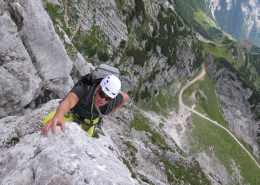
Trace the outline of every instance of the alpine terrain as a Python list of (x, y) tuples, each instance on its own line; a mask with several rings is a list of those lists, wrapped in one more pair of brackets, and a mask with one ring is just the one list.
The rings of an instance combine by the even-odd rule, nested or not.
[[(187, 185), (218, 184), (231, 185), (235, 184), (248, 185), (260, 185), (260, 72), (259, 23), (259, 1), (245, 0), (228, 1), (204, 0), (195, 1), (179, 0), (0, 0), (0, 165), (0, 184), (27, 185), (35, 184), (76, 185), (86, 184), (147, 185), (162, 185), (183, 184)], [(97, 128), (95, 137), (90, 137), (75, 122), (66, 122), (64, 134), (58, 126), (55, 136), (51, 132), (44, 136), (40, 130), (42, 121), (46, 115), (55, 109), (78, 80), (84, 75), (89, 73), (97, 66), (103, 63), (119, 68), (122, 85), (122, 91), (127, 92), (130, 98), (126, 105), (114, 113), (105, 117), (103, 125)]]

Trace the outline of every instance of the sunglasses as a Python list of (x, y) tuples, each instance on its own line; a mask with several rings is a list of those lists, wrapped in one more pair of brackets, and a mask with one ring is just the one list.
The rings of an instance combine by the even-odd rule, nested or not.
[(107, 96), (105, 92), (100, 88), (98, 91), (98, 93), (100, 97), (101, 98), (106, 99), (104, 100), (109, 101), (113, 98)]

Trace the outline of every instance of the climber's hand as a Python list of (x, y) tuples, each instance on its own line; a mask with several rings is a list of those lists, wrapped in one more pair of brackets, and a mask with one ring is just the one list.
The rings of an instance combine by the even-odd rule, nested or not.
[(59, 126), (60, 126), (63, 133), (65, 131), (65, 127), (64, 120), (61, 118), (60, 118), (55, 117), (47, 123), (41, 130), (44, 135), (47, 135), (50, 128), (52, 129), (52, 134), (55, 134), (56, 130), (56, 127)]

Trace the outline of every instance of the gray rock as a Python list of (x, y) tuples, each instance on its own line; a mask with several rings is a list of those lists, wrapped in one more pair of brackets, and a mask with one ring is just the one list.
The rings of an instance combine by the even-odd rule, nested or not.
[(88, 9), (82, 25), (83, 30), (88, 30), (93, 25), (93, 21), (95, 21), (95, 25), (99, 27), (105, 34), (108, 39), (111, 48), (112, 47), (117, 48), (119, 45), (121, 40), (123, 40), (127, 41), (128, 39), (128, 33), (126, 24), (124, 23), (122, 19), (118, 14), (116, 10), (116, 5), (114, 0), (99, 0), (97, 1), (89, 1)]
[(30, 115), (21, 117), (7, 117), (0, 120), (1, 133), (0, 138), (0, 165), (1, 169), (0, 176), (0, 185), (13, 184), (38, 184), (42, 185), (47, 184), (63, 185), (66, 184), (70, 185), (89, 184), (117, 184), (131, 185), (140, 184), (131, 177), (131, 173), (119, 158), (117, 150), (110, 150), (115, 147), (110, 138), (107, 134), (96, 139), (89, 137), (76, 123), (66, 123), (65, 133), (62, 133), (58, 127), (57, 132), (54, 136), (50, 133), (46, 136), (42, 135), (39, 130), (39, 126), (36, 121), (43, 117), (49, 108), (57, 106), (57, 101), (52, 101), (42, 108), (37, 110)]
[(19, 32), (25, 46), (31, 58), (34, 65), (43, 81), (43, 88), (53, 91), (61, 97), (65, 95), (69, 90), (73, 83), (70, 77), (70, 72), (72, 69), (72, 63), (66, 52), (64, 47), (58, 36), (55, 32), (52, 22), (44, 9), (40, 0), (32, 1), (34, 0), (27, 0), (25, 1), (17, 1), (10, 3), (9, 7), (10, 6), (16, 19), (16, 24), (18, 25), (20, 32)]
[[(113, 116), (109, 117), (105, 120), (104, 127), (111, 137), (118, 149), (123, 158), (127, 161), (129, 161), (129, 165), (131, 166), (133, 173), (139, 179), (145, 182), (148, 182), (143, 179), (148, 179), (149, 184), (156, 184), (160, 185), (173, 184), (188, 184), (188, 182), (185, 183), (182, 178), (176, 177), (173, 175), (176, 181), (172, 182), (169, 180), (167, 172), (169, 169), (164, 160), (166, 160), (174, 166), (180, 166), (188, 171), (194, 167), (198, 163), (193, 159), (187, 158), (182, 156), (181, 152), (174, 141), (159, 128), (156, 125), (159, 123), (155, 123), (143, 114), (141, 110), (137, 108), (130, 102), (131, 110), (123, 108), (117, 111)], [(134, 114), (138, 114), (138, 112), (147, 118), (142, 121), (147, 120), (146, 125), (160, 135), (171, 149), (165, 149), (162, 145), (158, 145), (157, 141), (152, 139), (152, 133), (148, 131), (139, 131), (133, 128), (132, 122), (134, 118)], [(197, 167), (197, 173), (199, 170)], [(142, 124), (140, 120), (140, 124)]]
[(250, 107), (249, 99), (252, 94), (252, 92), (249, 88), (245, 88), (241, 82), (237, 78), (235, 74), (231, 72), (224, 68), (218, 71), (212, 62), (207, 68), (210, 75), (216, 82), (216, 93), (221, 104), (222, 109), (225, 120), (228, 122), (230, 130), (239, 138), (242, 138), (245, 142), (251, 146), (256, 157), (259, 158), (259, 147), (257, 143), (257, 132), (259, 128), (260, 122), (256, 118)]
[(72, 71), (74, 83), (76, 83), (80, 78), (81, 77), (91, 72), (94, 68), (94, 67), (91, 63), (87, 63), (83, 57), (80, 53), (78, 53), (70, 55), (70, 57), (73, 62), (73, 69)]
[[(70, 76), (72, 68), (72, 63), (66, 52), (64, 47), (58, 36), (55, 32), (52, 22), (44, 9), (40, 0), (34, 1), (30, 0), (20, 1), (0, 1), (0, 21), (1, 25), (0, 30), (0, 36), (1, 40), (0, 47), (0, 84), (1, 94), (0, 105), (0, 117), (17, 114), (23, 112), (23, 108), (26, 106), (33, 108), (39, 104), (51, 98), (64, 97), (73, 85), (73, 82)], [(43, 98), (46, 100), (41, 100)]]
[(202, 152), (198, 154), (196, 158), (200, 164), (201, 167), (207, 172), (207, 176), (210, 181), (211, 181), (212, 185), (219, 185), (221, 184), (226, 185), (230, 183), (230, 178), (229, 174), (227, 170), (219, 161), (217, 157), (213, 152), (210, 156), (205, 153), (206, 152)]
[(26, 105), (31, 102), (39, 91), (40, 87), (41, 79), (40, 79), (28, 53), (23, 44), (23, 42), (19, 36), (16, 24), (12, 20), (9, 12), (4, 9), (8, 5), (2, 6), (4, 2), (1, 2), (2, 5), (0, 6), (2, 14), (0, 14), (0, 54), (0, 114), (0, 118), (9, 114), (14, 114), (18, 112)]

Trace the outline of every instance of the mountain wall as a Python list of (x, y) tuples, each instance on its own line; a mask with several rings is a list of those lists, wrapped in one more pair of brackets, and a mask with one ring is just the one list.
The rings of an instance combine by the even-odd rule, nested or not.
[[(18, 113), (27, 108), (33, 108), (53, 98), (62, 98), (72, 85), (72, 80), (68, 74), (72, 73), (74, 81), (83, 74), (78, 70), (84, 61), (83, 57), (95, 65), (103, 61), (121, 68), (124, 90), (129, 92), (137, 102), (141, 101), (150, 102), (152, 96), (165, 96), (165, 89), (164, 84), (171, 84), (173, 90), (178, 88), (180, 79), (193, 73), (202, 61), (202, 54), (199, 43), (195, 36), (176, 14), (173, 3), (151, 1), (144, 4), (143, 0), (139, 2), (105, 1), (44, 1), (42, 5), (38, 2), (32, 5), (27, 1), (1, 1), (1, 18), (3, 23), (1, 35), (4, 40), (17, 40), (18, 46), (11, 42), (7, 44), (2, 43), (1, 50), (1, 65), (3, 77), (10, 80), (2, 80), (1, 103), (1, 117)], [(24, 68), (26, 61), (31, 67), (31, 74), (38, 78), (30, 78)], [(18, 60), (23, 62), (19, 63), (21, 71), (13, 72), (16, 65), (12, 65)], [(25, 95), (22, 99), (16, 99), (21, 93)], [(43, 5), (50, 15), (51, 21), (42, 6)], [(27, 12), (28, 9), (35, 10), (38, 12)], [(35, 79), (29, 83), (25, 79)], [(177, 90), (171, 93), (174, 97)], [(89, 72), (88, 67), (84, 72)], [(45, 67), (46, 62), (50, 64)], [(28, 19), (33, 15), (33, 19)], [(59, 51), (59, 47), (64, 48)]]
[(260, 145), (259, 144), (260, 122), (253, 110), (252, 112), (250, 101), (249, 100), (252, 95), (252, 90), (244, 85), (238, 78), (236, 74), (228, 70), (227, 68), (217, 69), (216, 65), (212, 61), (207, 68), (208, 73), (215, 82), (216, 93), (218, 97), (223, 113), (225, 119), (229, 125), (229, 129), (239, 138), (246, 142), (251, 148), (255, 156), (258, 158), (260, 157), (259, 154)]
[(132, 178), (129, 169), (123, 163), (115, 146), (108, 135), (99, 137), (99, 139), (92, 138), (85, 134), (77, 124), (73, 123), (66, 123), (66, 129), (63, 134), (59, 128), (54, 136), (50, 132), (48, 136), (43, 136), (39, 130), (39, 122), (50, 109), (54, 109), (58, 104), (58, 100), (53, 100), (39, 109), (28, 115), (18, 117), (14, 116), (7, 117), (0, 120), (1, 131), (0, 132), (0, 165), (1, 169), (0, 176), (0, 184), (22, 184), (26, 185), (39, 184), (61, 184), (65, 185), (92, 184), (125, 184), (130, 185), (139, 184), (137, 180)]
[[(0, 29), (1, 44), (0, 45), (0, 58), (1, 64), (0, 68), (1, 74), (0, 93), (1, 97), (0, 101), (1, 109), (0, 117), (17, 114), (26, 108), (33, 100), (45, 96), (45, 99), (50, 100), (50, 98), (61, 97), (65, 95), (73, 84), (72, 80), (69, 74), (72, 68), (72, 63), (63, 45), (55, 31), (49, 16), (43, 8), (40, 1), (32, 2), (28, 1), (19, 3), (20, 2), (2, 1), (0, 3), (0, 20), (1, 24)], [(40, 102), (35, 102), (36, 104), (40, 104)]]
[[(178, 105), (176, 98), (183, 81), (193, 76), (202, 62), (204, 52), (200, 42), (192, 31), (176, 13), (174, 1), (112, 0), (105, 1), (61, 0), (5, 0), (0, 2), (0, 38), (4, 41), (0, 43), (0, 121), (1, 127), (0, 150), (1, 162), (0, 183), (5, 185), (8, 181), (17, 184), (22, 180), (27, 184), (78, 184), (89, 183), (104, 184), (108, 183), (125, 184), (221, 184), (228, 183), (228, 173), (222, 165), (217, 165), (211, 168), (207, 168), (208, 164), (213, 164), (217, 156), (212, 158), (211, 163), (204, 162), (211, 157), (203, 153), (197, 159), (190, 157), (178, 147), (181, 139), (175, 136), (177, 143), (172, 139), (174, 130), (172, 120), (182, 126), (189, 121), (188, 115), (177, 115)], [(111, 64), (119, 68), (122, 73), (123, 90), (130, 94), (131, 100), (127, 106), (106, 119), (104, 130), (99, 129), (97, 139), (89, 138), (74, 123), (68, 123), (65, 135), (58, 131), (57, 135), (42, 136), (39, 132), (39, 121), (57, 105), (57, 101), (44, 104), (52, 99), (63, 98), (79, 77), (90, 72), (91, 68), (101, 63)], [(219, 98), (225, 111), (225, 117), (230, 123), (231, 130), (251, 145), (256, 156), (259, 155), (256, 144), (257, 134), (255, 130), (258, 123), (253, 114), (248, 108), (248, 98), (251, 94), (250, 90), (243, 87), (232, 74), (227, 71), (208, 67), (208, 73), (216, 80)], [(175, 109), (171, 115), (175, 117), (164, 126), (165, 118), (161, 117), (155, 121), (140, 107), (164, 115)], [(232, 105), (232, 98), (239, 100), (237, 104)], [(11, 180), (10, 173), (15, 177)], [(91, 173), (90, 177), (85, 171)], [(47, 176), (51, 177), (45, 182)]]
[[(214, 175), (204, 172), (194, 158), (184, 157), (173, 140), (157, 125), (143, 116), (140, 109), (133, 104), (120, 112), (111, 121), (107, 120), (109, 135), (101, 129), (97, 139), (90, 138), (73, 123), (66, 123), (66, 130), (64, 134), (58, 131), (56, 135), (41, 136), (39, 125), (44, 116), (56, 107), (58, 100), (46, 104), (50, 99), (63, 98), (73, 85), (74, 81), (100, 63), (105, 62), (119, 67), (123, 73), (122, 78), (124, 89), (137, 100), (150, 99), (159, 87), (171, 82), (172, 88), (180, 86), (174, 82), (181, 78), (191, 75), (196, 69), (195, 62), (201, 54), (196, 46), (198, 41), (189, 29), (178, 18), (171, 2), (151, 2), (135, 1), (124, 2), (118, 1), (52, 1), (14, 0), (14, 1), (0, 1), (0, 36), (2, 40), (0, 47), (1, 95), (0, 103), (1, 107), (1, 144), (0, 155), (1, 161), (0, 184), (12, 183), (18, 185), (21, 181), (25, 184), (105, 184), (109, 183), (122, 184), (210, 184), (209, 177), (215, 182)], [(166, 35), (176, 36), (174, 42)], [(175, 88), (173, 95), (178, 92)], [(147, 92), (152, 93), (146, 97)], [(167, 14), (171, 15), (169, 20)], [(115, 144), (111, 141), (110, 136)]]
[(207, 2), (208, 6), (211, 11), (213, 17), (223, 30), (231, 35), (238, 40), (242, 41), (247, 39), (252, 41), (255, 45), (260, 46), (260, 17), (259, 19), (260, 13), (259, 9), (260, 5), (260, 1), (258, 0), (209, 0), (205, 2)]
[[(122, 79), (124, 79), (124, 88), (138, 101), (143, 100), (147, 102), (154, 96), (158, 95), (161, 87), (165, 84), (171, 84), (173, 89), (177, 87), (175, 82), (186, 76), (190, 76), (201, 63), (202, 55), (199, 43), (195, 36), (187, 26), (183, 22), (176, 13), (173, 2), (163, 1), (122, 1), (117, 1), (79, 1), (71, 1), (66, 4), (67, 0), (54, 4), (50, 1), (45, 1), (44, 5), (56, 27), (63, 30), (62, 39), (65, 32), (71, 43), (87, 60), (97, 63), (96, 60), (110, 63), (120, 68), (122, 72)], [(69, 20), (66, 19), (65, 12), (67, 16)], [(77, 31), (73, 29), (78, 27)]]

